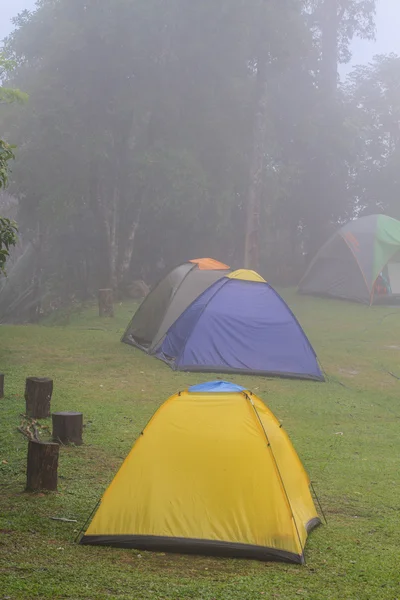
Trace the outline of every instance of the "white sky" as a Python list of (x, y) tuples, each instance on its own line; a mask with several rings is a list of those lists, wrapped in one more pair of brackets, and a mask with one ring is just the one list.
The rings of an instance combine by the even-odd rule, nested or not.
[[(376, 21), (377, 29), (377, 38), (376, 42), (368, 42), (360, 40), (355, 41), (353, 47), (353, 57), (352, 64), (359, 64), (369, 62), (375, 54), (384, 54), (392, 52), (400, 55), (400, 0), (377, 0), (377, 17)], [(4, 38), (11, 30), (12, 26), (10, 19), (24, 9), (32, 9), (35, 4), (35, 0), (0, 0), (0, 40)]]
[(2, 39), (9, 34), (12, 28), (11, 18), (15, 16), (20, 12), (25, 9), (32, 9), (35, 4), (35, 0), (0, 0), (0, 39)]
[(352, 64), (362, 64), (370, 61), (375, 54), (387, 54), (393, 52), (400, 55), (400, 0), (377, 0), (376, 30), (376, 42), (371, 42), (360, 40), (355, 40), (353, 47), (353, 55)]

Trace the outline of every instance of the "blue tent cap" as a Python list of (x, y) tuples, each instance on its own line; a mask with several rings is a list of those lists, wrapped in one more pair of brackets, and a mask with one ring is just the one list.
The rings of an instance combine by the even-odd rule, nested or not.
[(209, 392), (240, 392), (245, 390), (245, 388), (236, 384), (226, 381), (217, 380), (209, 382), (192, 386), (189, 388), (189, 392), (197, 393), (202, 392), (206, 393)]

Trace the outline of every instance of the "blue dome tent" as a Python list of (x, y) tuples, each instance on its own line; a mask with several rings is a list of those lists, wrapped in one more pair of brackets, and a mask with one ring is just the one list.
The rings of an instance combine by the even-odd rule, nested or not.
[(261, 375), (270, 375), (324, 381), (314, 350), (297, 320), (284, 301), (271, 286), (255, 273), (247, 271), (240, 271), (221, 278), (196, 299), (181, 315), (170, 328), (153, 353), (175, 370), (188, 371), (239, 373)]

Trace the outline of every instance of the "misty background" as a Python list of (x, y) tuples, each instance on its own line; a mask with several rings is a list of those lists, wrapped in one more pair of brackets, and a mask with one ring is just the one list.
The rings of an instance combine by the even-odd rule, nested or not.
[(29, 94), (26, 104), (0, 107), (1, 137), (18, 146), (8, 189), (1, 197), (1, 214), (17, 219), (20, 240), (8, 266), (8, 277), (0, 283), (0, 321), (33, 321), (54, 310), (76, 305), (93, 297), (99, 288), (112, 287), (119, 298), (139, 295), (174, 265), (206, 254), (234, 267), (250, 266), (276, 285), (296, 285), (318, 249), (341, 224), (357, 215), (381, 212), (400, 218), (400, 44), (398, 33), (400, 10), (398, 0), (320, 0), (282, 1), (205, 0), (198, 6), (183, 0), (86, 0), (42, 0), (38, 5), (28, 0), (1, 1), (0, 38), (5, 38), (3, 53), (15, 66), (3, 83)]
[[(376, 15), (375, 19), (376, 27), (376, 39), (372, 41), (356, 39), (351, 46), (352, 57), (350, 65), (364, 64), (372, 60), (375, 54), (386, 54), (393, 53), (400, 54), (400, 37), (399, 33), (400, 25), (400, 2), (397, 0), (378, 0), (376, 7)], [(10, 33), (13, 27), (11, 21), (17, 14), (24, 10), (32, 10), (35, 5), (35, 0), (0, 0), (0, 12), (1, 16), (0, 25), (0, 39), (2, 39)], [(349, 66), (342, 67), (342, 74), (346, 74), (349, 70)]]

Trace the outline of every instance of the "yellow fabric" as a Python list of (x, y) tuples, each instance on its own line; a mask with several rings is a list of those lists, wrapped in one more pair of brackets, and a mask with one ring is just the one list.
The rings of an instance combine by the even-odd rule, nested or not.
[(243, 269), (239, 269), (226, 276), (233, 279), (240, 279), (250, 281), (256, 281), (265, 282), (265, 279), (255, 271)]
[(288, 437), (274, 416), (259, 398), (242, 393), (194, 393), (184, 392), (167, 400), (155, 414), (125, 460), (105, 494), (85, 535), (147, 535), (224, 541), (261, 546), (302, 554), (307, 536), (305, 524), (317, 515), (309, 489), (308, 477)]

